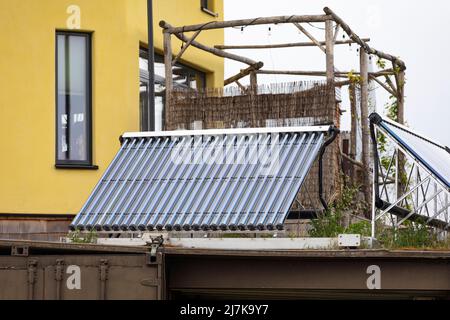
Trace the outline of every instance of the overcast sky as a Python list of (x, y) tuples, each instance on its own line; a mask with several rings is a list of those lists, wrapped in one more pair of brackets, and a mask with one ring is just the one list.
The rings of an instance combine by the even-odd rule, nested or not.
[[(379, 50), (401, 57), (407, 65), (406, 76), (406, 91), (405, 114), (408, 125), (416, 131), (436, 140), (450, 146), (450, 89), (448, 77), (450, 73), (450, 60), (446, 55), (449, 51), (448, 31), (450, 31), (450, 19), (445, 17), (450, 8), (450, 2), (443, 0), (422, 1), (390, 0), (363, 1), (359, 0), (240, 0), (225, 0), (225, 20), (277, 15), (285, 15), (322, 14), (325, 6), (331, 7), (360, 37), (369, 37), (371, 46)], [(259, 61), (263, 61), (266, 69), (289, 70), (325, 70), (325, 57), (318, 47), (262, 50), (229, 50)], [(239, 29), (226, 29), (225, 38), (226, 44), (259, 44), (309, 41), (292, 25), (276, 25), (269, 30), (268, 26), (246, 27), (243, 32)], [(335, 52), (336, 66), (340, 71), (358, 70), (358, 57), (355, 46), (342, 45), (337, 47)], [(287, 82), (304, 79), (296, 76), (280, 76), (267, 75), (258, 77), (259, 83)], [(235, 74), (244, 65), (232, 61), (226, 60), (225, 77)], [(381, 113), (388, 97), (380, 87), (377, 91), (377, 108)], [(324, 40), (324, 31), (306, 24), (307, 29), (320, 40)], [(349, 110), (348, 101), (344, 96), (342, 108)], [(343, 122), (344, 129), (348, 128), (349, 120), (348, 113)]]

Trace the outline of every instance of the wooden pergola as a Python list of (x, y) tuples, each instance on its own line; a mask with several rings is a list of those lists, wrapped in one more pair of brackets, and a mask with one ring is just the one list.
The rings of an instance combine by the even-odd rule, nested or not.
[[(380, 51), (369, 46), (370, 38), (361, 38), (350, 28), (348, 24), (329, 8), (325, 6), (323, 15), (300, 15), (265, 17), (226, 21), (215, 21), (194, 25), (175, 27), (164, 21), (160, 21), (160, 26), (163, 30), (166, 91), (166, 103), (170, 103), (170, 95), (173, 88), (172, 68), (190, 46), (203, 50), (217, 56), (237, 61), (249, 66), (223, 82), (225, 86), (235, 83), (244, 90), (243, 85), (238, 81), (247, 76), (250, 78), (249, 94), (257, 94), (257, 74), (276, 74), (310, 76), (323, 76), (330, 83), (337, 87), (349, 86), (352, 115), (356, 114), (356, 84), (359, 84), (360, 96), (362, 139), (362, 166), (367, 173), (369, 172), (369, 130), (368, 111), (369, 81), (372, 80), (376, 82), (391, 95), (396, 98), (398, 106), (397, 118), (399, 123), (404, 123), (404, 86), (406, 65), (402, 60), (396, 56)], [(292, 24), (312, 41), (261, 45), (216, 45), (212, 47), (204, 45), (196, 40), (200, 33), (207, 30), (262, 25), (269, 24)], [(265, 49), (295, 47), (310, 47), (315, 45), (325, 54), (326, 66), (325, 71), (279, 70), (271, 70), (263, 69), (265, 63), (225, 51), (229, 49)], [(346, 44), (355, 44), (359, 46), (360, 66), (360, 72), (347, 71), (347, 72), (336, 71), (335, 67), (334, 46)], [(376, 72), (368, 72), (368, 58), (370, 54), (390, 62), (392, 67)], [(324, 23), (325, 40), (321, 41), (317, 39), (302, 25), (308, 23)], [(177, 55), (173, 58), (171, 43), (171, 36), (174, 36), (183, 42), (183, 46)], [(351, 152), (355, 154), (356, 142), (356, 117), (352, 117), (352, 134), (350, 145)], [(364, 191), (367, 201), (370, 197), (370, 174), (365, 174)], [(336, 40), (341, 30), (348, 35), (349, 40), (341, 41)], [(185, 33), (194, 33), (189, 36)]]

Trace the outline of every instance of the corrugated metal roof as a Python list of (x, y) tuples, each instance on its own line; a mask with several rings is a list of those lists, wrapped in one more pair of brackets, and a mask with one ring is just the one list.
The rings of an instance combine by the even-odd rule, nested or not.
[(408, 151), (408, 152), (428, 169), (432, 175), (440, 181), (450, 190), (450, 149), (426, 138), (419, 135), (400, 125), (386, 119), (382, 119), (380, 126), (395, 140)]
[(281, 229), (290, 208), (313, 162), (316, 158), (330, 127), (235, 129), (129, 134), (124, 134), (122, 146), (84, 206), (71, 225), (72, 229), (96, 229), (100, 231), (155, 230), (226, 230)]

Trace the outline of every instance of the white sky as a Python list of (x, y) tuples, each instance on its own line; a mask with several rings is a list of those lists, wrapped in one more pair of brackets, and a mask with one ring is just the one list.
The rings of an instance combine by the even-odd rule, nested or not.
[[(450, 146), (450, 89), (448, 77), (450, 73), (450, 61), (445, 53), (449, 51), (448, 31), (450, 31), (450, 19), (445, 17), (450, 8), (450, 2), (443, 0), (424, 1), (390, 0), (363, 1), (359, 0), (244, 0), (225, 0), (225, 20), (280, 15), (323, 14), (323, 7), (328, 6), (342, 18), (361, 37), (371, 37), (369, 45), (379, 50), (401, 57), (407, 65), (406, 76), (406, 91), (405, 114), (408, 125), (417, 132)], [(316, 47), (309, 48), (296, 48), (249, 50), (230, 50), (230, 51), (265, 63), (264, 69), (291, 70), (325, 70), (325, 55)], [(267, 26), (246, 27), (242, 33), (240, 29), (226, 29), (225, 44), (259, 44), (310, 41), (292, 25), (272, 25), (270, 33)], [(340, 45), (335, 50), (335, 65), (340, 71), (358, 70), (359, 59), (356, 50), (356, 46)], [(306, 79), (298, 76), (258, 75), (259, 83), (285, 82)], [(227, 59), (225, 66), (225, 78), (238, 72), (244, 65)], [(380, 113), (388, 97), (383, 88), (377, 90), (377, 108)], [(324, 31), (305, 24), (306, 28), (319, 40), (324, 40)], [(347, 111), (343, 120), (344, 129), (348, 129), (349, 116)], [(342, 108), (349, 110), (348, 101), (344, 96)], [(348, 90), (343, 90), (342, 95)], [(342, 33), (338, 39), (342, 39)]]

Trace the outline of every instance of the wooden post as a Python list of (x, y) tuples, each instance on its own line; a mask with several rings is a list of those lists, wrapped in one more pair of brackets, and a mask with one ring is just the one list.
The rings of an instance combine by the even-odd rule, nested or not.
[(327, 82), (329, 83), (333, 83), (334, 81), (334, 46), (333, 41), (334, 37), (333, 28), (333, 21), (331, 20), (326, 20), (325, 24), (325, 28), (326, 56), (326, 70)]
[[(401, 70), (395, 76), (397, 88), (397, 122), (403, 125), (405, 120), (404, 117), (404, 92), (405, 72)], [(398, 177), (399, 175), (398, 184), (398, 189), (397, 187), (399, 197), (403, 195), (406, 185), (405, 187), (406, 172), (405, 167), (406, 161), (405, 157), (403, 153), (398, 153)], [(397, 68), (393, 64), (394, 69)]]
[(251, 71), (253, 72), (250, 72), (250, 91), (253, 95), (257, 95), (257, 75), (255, 71)]
[(369, 150), (370, 150), (369, 128), (368, 109), (368, 64), (368, 55), (364, 49), (365, 48), (360, 47), (360, 82), (361, 90), (360, 97), (361, 117), (362, 139), (362, 162), (364, 167), (363, 184), (363, 190), (365, 198), (366, 203), (369, 204), (371, 203), (371, 193), (370, 164)]
[(257, 79), (257, 75), (255, 71), (251, 71), (253, 72), (250, 72), (250, 80), (249, 95), (253, 111), (252, 114), (252, 126), (255, 127), (257, 126), (257, 120), (256, 113), (255, 111), (257, 107), (256, 102), (258, 90)]
[(400, 70), (396, 78), (397, 80), (397, 99), (398, 107), (397, 116), (397, 120), (400, 124), (404, 124), (404, 92), (405, 72)]
[(164, 113), (163, 111), (164, 117), (163, 128), (165, 128), (167, 124), (166, 123), (170, 111), (171, 105), (171, 93), (173, 89), (172, 65), (172, 55), (171, 38), (171, 34), (165, 31), (163, 33), (164, 59), (165, 67), (165, 100)]
[(351, 116), (351, 125), (350, 146), (350, 156), (354, 159), (356, 159), (356, 141), (357, 133), (356, 135), (357, 127), (357, 116), (356, 95), (356, 86), (353, 82), (349, 87), (350, 108), (352, 109), (350, 110)]
[[(356, 160), (356, 151), (357, 123), (357, 117), (356, 94), (356, 85), (352, 82), (349, 87), (350, 109), (351, 121), (350, 144), (350, 157), (354, 160)], [(352, 167), (351, 174), (351, 179), (354, 183), (356, 180), (356, 168)]]

